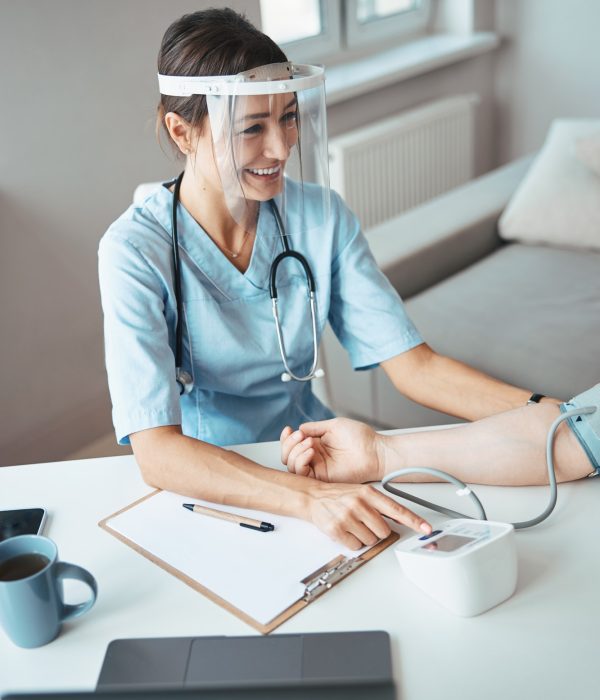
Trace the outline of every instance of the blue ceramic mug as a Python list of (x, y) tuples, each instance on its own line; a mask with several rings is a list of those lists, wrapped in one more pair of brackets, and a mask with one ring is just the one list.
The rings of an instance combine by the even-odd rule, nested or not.
[[(35, 535), (21, 535), (0, 542), (0, 625), (17, 647), (32, 648), (46, 644), (58, 636), (62, 622), (82, 615), (94, 605), (97, 595), (97, 584), (93, 576), (86, 570), (76, 565), (59, 561), (57, 548), (54, 542), (46, 537)], [(65, 578), (77, 579), (88, 585), (91, 590), (91, 596), (86, 602), (74, 605), (66, 604), (63, 600), (63, 582)]]

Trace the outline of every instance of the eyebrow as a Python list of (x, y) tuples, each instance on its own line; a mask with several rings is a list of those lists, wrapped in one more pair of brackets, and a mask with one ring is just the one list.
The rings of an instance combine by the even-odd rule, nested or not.
[[(250, 120), (266, 118), (270, 116), (270, 112), (265, 112), (263, 113), (258, 113), (247, 115), (236, 120), (236, 124), (237, 123), (247, 120)], [(297, 105), (297, 98), (294, 97), (283, 109), (283, 113), (293, 105)]]

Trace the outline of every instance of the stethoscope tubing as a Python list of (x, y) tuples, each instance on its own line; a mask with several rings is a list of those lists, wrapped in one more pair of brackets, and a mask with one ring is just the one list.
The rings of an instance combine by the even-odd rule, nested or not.
[[(179, 200), (179, 194), (184, 172), (182, 172), (175, 181), (173, 196), (172, 215), (172, 220), (174, 224), (172, 228), (172, 243), (174, 270), (174, 278), (175, 294), (177, 302), (177, 316), (180, 317), (181, 313), (181, 303), (182, 299), (180, 265), (180, 257), (178, 237), (177, 220), (177, 208)], [(177, 356), (176, 366), (179, 367), (182, 354), (182, 324), (178, 322), (176, 330), (176, 358)]]
[[(281, 376), (282, 381), (296, 380), (302, 383), (324, 375), (323, 370), (317, 369), (318, 361), (318, 343), (315, 281), (309, 263), (303, 255), (290, 248), (281, 215), (275, 201), (269, 200), (278, 229), (283, 251), (277, 255), (271, 265), (269, 276), (269, 289), (279, 348), (285, 371)], [(278, 311), (277, 274), (280, 263), (289, 258), (295, 259), (302, 267), (306, 278), (311, 318), (311, 326), (313, 338), (313, 360), (309, 372), (304, 376), (296, 375), (290, 368)], [(183, 348), (183, 303), (177, 217), (180, 189), (184, 171), (174, 181), (172, 213), (172, 251), (174, 274), (174, 287), (177, 314), (175, 340), (175, 352), (176, 380), (180, 387), (180, 394), (189, 393), (193, 387), (193, 379), (190, 373), (182, 368)]]

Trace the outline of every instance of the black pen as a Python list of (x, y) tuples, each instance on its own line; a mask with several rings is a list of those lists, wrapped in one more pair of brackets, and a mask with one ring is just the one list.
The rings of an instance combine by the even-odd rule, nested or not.
[(219, 519), (235, 523), (243, 527), (263, 532), (273, 531), (275, 528), (273, 524), (266, 522), (257, 520), (234, 514), (217, 510), (196, 504), (184, 503), (183, 507), (193, 512)]

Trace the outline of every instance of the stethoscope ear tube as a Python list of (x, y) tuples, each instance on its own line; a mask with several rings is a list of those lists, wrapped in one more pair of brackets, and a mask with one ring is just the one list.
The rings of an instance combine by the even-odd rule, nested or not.
[[(324, 376), (324, 370), (317, 369), (318, 357), (318, 343), (316, 313), (315, 280), (307, 260), (299, 253), (290, 249), (286, 236), (283, 222), (275, 201), (271, 199), (270, 204), (276, 221), (283, 250), (274, 260), (270, 269), (269, 284), (278, 341), (281, 356), (285, 369), (280, 378), (285, 382), (292, 380), (305, 381)], [(277, 271), (280, 263), (287, 258), (292, 258), (298, 261), (302, 267), (306, 276), (309, 298), (313, 339), (313, 361), (309, 373), (302, 377), (293, 373), (289, 366), (277, 306)], [(174, 288), (176, 303), (175, 361), (176, 371), (175, 377), (179, 387), (180, 395), (189, 394), (193, 388), (193, 376), (182, 368), (183, 348), (183, 306), (177, 219), (180, 189), (184, 174), (182, 171), (174, 182), (172, 213), (172, 247)]]
[(271, 299), (277, 299), (277, 293), (276, 280), (278, 268), (281, 262), (287, 258), (292, 258), (298, 261), (303, 268), (306, 277), (309, 294), (315, 294), (315, 284), (313, 275), (308, 263), (302, 254), (292, 250), (285, 250), (276, 256), (271, 266), (270, 273), (270, 293)]
[[(324, 369), (317, 368), (318, 360), (318, 341), (316, 313), (316, 288), (313, 274), (305, 257), (296, 251), (290, 249), (288, 243), (283, 222), (279, 210), (275, 201), (271, 198), (270, 203), (272, 211), (276, 221), (284, 250), (276, 256), (271, 266), (269, 278), (269, 284), (272, 307), (280, 353), (285, 370), (281, 375), (281, 381), (286, 383), (292, 380), (303, 382), (324, 376)], [(304, 376), (296, 375), (289, 366), (278, 309), (277, 274), (280, 263), (288, 258), (292, 258), (299, 262), (303, 269), (306, 278), (311, 316), (311, 324), (313, 343), (313, 360), (309, 372)]]

